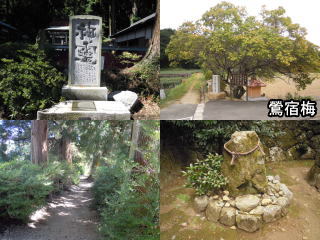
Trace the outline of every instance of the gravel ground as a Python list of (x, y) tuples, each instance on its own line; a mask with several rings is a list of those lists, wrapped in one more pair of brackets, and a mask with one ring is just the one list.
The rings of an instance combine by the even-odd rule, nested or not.
[(10, 226), (0, 237), (1, 240), (99, 240), (100, 238), (97, 232), (97, 216), (95, 212), (89, 208), (92, 199), (90, 189), (92, 187), (92, 183), (87, 181), (86, 179), (82, 179), (79, 186), (72, 186), (70, 191), (64, 191), (61, 195), (57, 196), (45, 207), (37, 211), (32, 215), (28, 224), (23, 226)]

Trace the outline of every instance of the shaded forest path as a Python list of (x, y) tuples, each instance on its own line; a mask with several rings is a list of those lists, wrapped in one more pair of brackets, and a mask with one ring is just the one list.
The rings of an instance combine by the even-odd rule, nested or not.
[(285, 162), (266, 165), (268, 174), (273, 175), (278, 174), (281, 178), (281, 182), (285, 183), (293, 193), (293, 199), (292, 204), (289, 208), (289, 212), (287, 216), (277, 221), (270, 223), (264, 225), (262, 229), (254, 233), (248, 233), (238, 229), (233, 230), (218, 223), (212, 223), (206, 220), (204, 214), (199, 214), (194, 211), (192, 198), (193, 199), (195, 194), (193, 189), (183, 187), (186, 180), (179, 172), (172, 172), (165, 180), (161, 182), (161, 193), (160, 197), (161, 205), (160, 212), (161, 228), (161, 239), (166, 240), (183, 240), (187, 239), (212, 240), (276, 240), (280, 239), (301, 240), (320, 240), (320, 193), (313, 187), (307, 183), (306, 178), (308, 171), (315, 161), (293, 161), (289, 162)]
[(3, 235), (0, 235), (0, 240), (82, 240), (98, 240), (99, 236), (97, 232), (97, 216), (95, 212), (89, 208), (92, 199), (90, 191), (93, 183), (84, 178), (82, 178), (78, 186), (72, 186), (69, 191), (65, 191), (61, 194), (53, 198), (53, 200), (49, 202), (47, 206), (35, 212), (31, 217), (31, 219), (27, 226), (12, 226), (7, 229)]

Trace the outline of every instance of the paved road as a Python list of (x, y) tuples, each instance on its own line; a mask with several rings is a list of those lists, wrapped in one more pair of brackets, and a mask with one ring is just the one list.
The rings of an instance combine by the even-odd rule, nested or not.
[(206, 103), (203, 116), (203, 119), (210, 120), (262, 120), (271, 119), (266, 115), (268, 114), (267, 101), (254, 102), (234, 101), (226, 101), (220, 100), (222, 101), (210, 101)]
[[(210, 101), (205, 104), (205, 106), (202, 119), (207, 120), (285, 120), (283, 119), (291, 120), (300, 120), (304, 119), (306, 120), (309, 118), (270, 118), (266, 115), (268, 114), (267, 101), (249, 102), (239, 101), (235, 101), (222, 100), (218, 101)], [(176, 104), (161, 110), (160, 119), (163, 120), (175, 120), (189, 118), (193, 117), (197, 106), (196, 104)], [(320, 113), (320, 101), (317, 102), (318, 113)], [(316, 120), (320, 120), (319, 115), (312, 119)]]
[[(218, 101), (210, 101), (206, 103), (203, 116), (203, 120), (286, 120), (284, 119), (291, 120), (306, 120), (311, 118), (286, 118), (284, 117), (280, 118), (268, 117), (268, 109), (267, 107), (268, 101), (245, 102), (243, 101), (231, 101), (222, 100)], [(319, 109), (320, 105), (320, 101), (318, 101), (317, 106)]]
[(178, 119), (187, 120), (192, 120), (194, 114), (197, 107), (197, 104), (173, 104), (175, 105), (170, 105), (169, 107), (162, 109), (161, 108), (160, 119), (163, 120), (180, 120)]

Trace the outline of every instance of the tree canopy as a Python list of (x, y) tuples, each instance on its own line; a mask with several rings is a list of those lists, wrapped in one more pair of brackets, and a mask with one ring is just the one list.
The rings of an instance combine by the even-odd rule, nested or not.
[(182, 61), (197, 62), (205, 71), (216, 74), (221, 75), (222, 80), (228, 83), (230, 74), (245, 74), (248, 76), (255, 76), (271, 78), (279, 74), (286, 75), (295, 82), (297, 87), (303, 89), (314, 80), (310, 73), (320, 72), (320, 52), (318, 46), (306, 40), (306, 29), (292, 22), (291, 18), (285, 15), (285, 9), (281, 7), (274, 10), (268, 10), (263, 6), (259, 17), (249, 16), (245, 8), (237, 6), (227, 2), (223, 2), (218, 4), (205, 13), (202, 18), (195, 22), (187, 22), (182, 25), (171, 38), (171, 40), (166, 50), (166, 52), (172, 65), (178, 64)]

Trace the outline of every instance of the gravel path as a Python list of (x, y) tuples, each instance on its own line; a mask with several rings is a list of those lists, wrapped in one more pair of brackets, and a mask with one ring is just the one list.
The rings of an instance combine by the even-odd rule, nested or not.
[(32, 216), (28, 225), (22, 226), (10, 226), (0, 237), (1, 240), (100, 240), (99, 236), (97, 232), (97, 218), (96, 214), (93, 210), (89, 209), (90, 203), (92, 199), (90, 189), (93, 183), (83, 178), (78, 186), (72, 186), (70, 191), (66, 191), (56, 197), (45, 207), (35, 212)]

